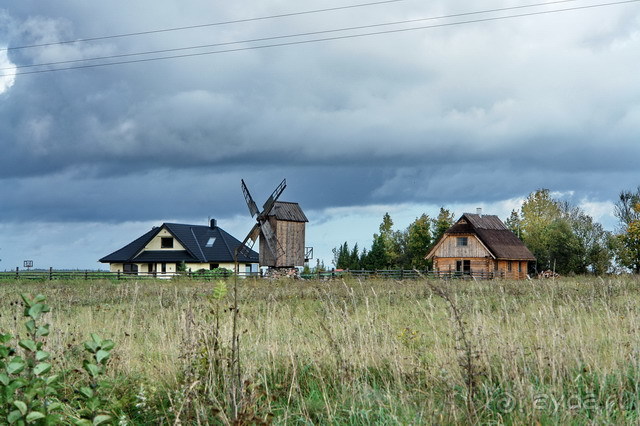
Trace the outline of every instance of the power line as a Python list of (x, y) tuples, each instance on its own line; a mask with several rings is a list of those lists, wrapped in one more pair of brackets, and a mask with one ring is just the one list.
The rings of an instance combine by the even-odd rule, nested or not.
[(415, 27), (347, 35), (288, 42), (221, 50), (150, 58), (94, 64), (81, 65), (69, 67), (50, 69), (19, 72), (12, 74), (3, 74), (2, 76), (16, 75), (35, 74), (68, 70), (94, 68), (98, 67), (129, 64), (200, 56), (243, 51), (262, 49), (277, 47), (298, 45), (339, 40), (413, 31), (445, 27), (503, 20), (525, 17), (581, 10), (604, 7), (640, 2), (640, 0), (626, 0), (613, 2), (544, 11), (533, 12), (511, 15), (454, 22)]
[(420, 22), (476, 15), (481, 14), (500, 12), (551, 5), (579, 1), (581, 0), (557, 0), (557, 1), (485, 10), (423, 18), (359, 26), (309, 32), (286, 35), (259, 38), (236, 41), (216, 43), (175, 48), (140, 52), (70, 60), (16, 66), (11, 68), (0, 68), (0, 71), (11, 69), (20, 69), (67, 64), (90, 61), (114, 59), (136, 56), (156, 54), (198, 49), (226, 46), (237, 44), (252, 43), (299, 37), (358, 30)]
[(406, 1), (408, 0), (385, 0), (381, 1), (373, 2), (359, 4), (297, 12), (286, 13), (261, 17), (248, 18), (242, 19), (202, 24), (188, 26), (168, 28), (129, 33), (78, 39), (38, 44), (1, 48), (0, 51), (9, 51), (66, 44), (103, 40), (153, 34), (186, 30), (193, 29), (242, 23), (295, 16), (334, 11), (392, 3)]

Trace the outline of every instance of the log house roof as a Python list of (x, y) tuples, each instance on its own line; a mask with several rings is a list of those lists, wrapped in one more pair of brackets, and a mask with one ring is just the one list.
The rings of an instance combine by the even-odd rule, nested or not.
[(465, 212), (455, 224), (446, 231), (441, 239), (428, 254), (426, 258), (432, 258), (436, 250), (444, 239), (448, 236), (455, 235), (469, 234), (476, 235), (483, 244), (491, 253), (497, 259), (524, 260), (536, 261), (532, 253), (516, 235), (504, 225), (504, 223), (496, 215), (485, 215), (466, 213)]

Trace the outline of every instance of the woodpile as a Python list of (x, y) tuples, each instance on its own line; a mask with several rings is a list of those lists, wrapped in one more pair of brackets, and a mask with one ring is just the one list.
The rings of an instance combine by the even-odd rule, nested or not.
[(560, 276), (559, 274), (549, 269), (550, 270), (543, 271), (538, 274), (538, 278), (540, 279), (559, 278)]

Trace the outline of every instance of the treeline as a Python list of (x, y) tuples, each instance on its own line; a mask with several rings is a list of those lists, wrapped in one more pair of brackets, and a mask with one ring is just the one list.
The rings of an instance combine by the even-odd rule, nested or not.
[[(513, 210), (505, 222), (506, 226), (518, 236), (535, 256), (538, 262), (531, 264), (532, 273), (550, 269), (562, 274), (601, 274), (628, 270), (640, 274), (640, 185), (636, 191), (622, 191), (614, 207), (614, 214), (619, 222), (615, 232), (607, 231), (581, 208), (566, 201), (555, 199), (547, 188), (530, 193), (519, 210)], [(404, 230), (393, 230), (393, 221), (389, 214), (385, 214), (379, 228), (379, 232), (374, 234), (371, 247), (360, 250), (357, 243), (350, 247), (347, 241), (333, 249), (333, 263), (337, 269), (427, 269), (432, 265), (425, 259), (426, 255), (455, 220), (452, 212), (442, 207), (436, 219), (424, 214), (419, 217)]]
[(364, 248), (361, 252), (356, 242), (350, 249), (348, 242), (345, 242), (340, 246), (333, 249), (333, 263), (337, 269), (349, 269), (353, 270), (362, 269), (372, 270), (377, 269), (428, 269), (432, 262), (425, 260), (425, 256), (449, 227), (453, 226), (454, 214), (450, 211), (442, 207), (437, 218), (430, 218), (427, 214), (422, 214), (404, 230), (393, 230), (393, 220), (386, 212), (379, 227), (379, 233), (373, 234), (373, 243), (369, 249)]

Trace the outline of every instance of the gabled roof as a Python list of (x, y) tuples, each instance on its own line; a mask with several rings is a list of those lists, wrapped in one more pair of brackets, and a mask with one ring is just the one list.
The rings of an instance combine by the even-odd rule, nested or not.
[(269, 214), (269, 216), (275, 216), (277, 220), (291, 221), (296, 222), (308, 222), (308, 220), (298, 203), (278, 201), (274, 203), (274, 205)]
[[(178, 262), (183, 261), (187, 262), (210, 263), (234, 262), (234, 252), (241, 242), (219, 227), (169, 223), (165, 223), (161, 226), (153, 229), (122, 248), (100, 259), (101, 263), (156, 262)], [(143, 251), (144, 248), (162, 229), (166, 229), (186, 250), (163, 250)], [(248, 254), (238, 253), (238, 261), (244, 263), (258, 263), (258, 253), (250, 249)], [(210, 248), (206, 246), (210, 240), (214, 241)]]
[(427, 256), (427, 258), (431, 257), (439, 245), (448, 235), (465, 234), (475, 234), (482, 243), (491, 253), (496, 259), (531, 260), (536, 260), (531, 252), (517, 236), (505, 226), (503, 222), (496, 215), (484, 215), (465, 213), (460, 218), (454, 225), (447, 230), (439, 242), (434, 247)]

